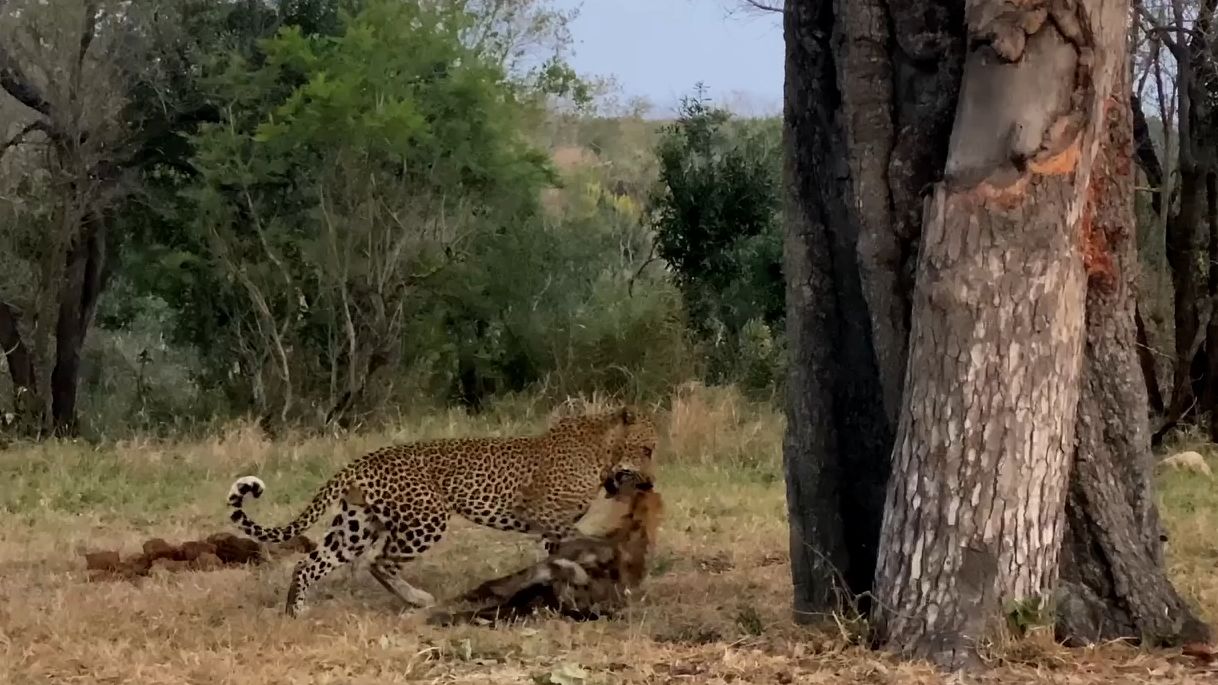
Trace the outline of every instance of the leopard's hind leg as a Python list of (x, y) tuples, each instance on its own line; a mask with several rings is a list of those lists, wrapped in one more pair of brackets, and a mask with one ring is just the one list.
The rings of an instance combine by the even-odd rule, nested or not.
[(345, 498), (340, 502), (341, 510), (332, 521), (329, 530), (318, 547), (296, 565), (286, 600), (285, 613), (294, 617), (304, 610), (308, 589), (340, 565), (352, 563), (377, 541), (382, 530), (379, 520), (371, 514), (364, 505), (352, 503)]
[(410, 585), (401, 575), (404, 566), (441, 540), (447, 526), (449, 515), (439, 498), (421, 497), (411, 499), (409, 504), (384, 504), (376, 513), (385, 529), (385, 543), (381, 553), (370, 563), (370, 573), (389, 592), (407, 604), (417, 607), (427, 607), (435, 604), (435, 598), (429, 593)]

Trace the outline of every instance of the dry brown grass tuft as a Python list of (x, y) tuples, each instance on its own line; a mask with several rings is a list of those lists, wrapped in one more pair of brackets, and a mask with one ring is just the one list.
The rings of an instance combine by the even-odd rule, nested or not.
[(776, 469), (780, 463), (784, 421), (782, 415), (762, 405), (746, 400), (735, 386), (707, 387), (697, 383), (688, 383), (679, 388), (673, 399), (667, 422), (666, 455), (680, 462), (716, 466), (743, 466)]
[[(1174, 652), (1148, 652), (1117, 644), (1084, 650), (1064, 650), (1042, 636), (987, 648), (991, 669), (967, 680), (946, 677), (921, 664), (908, 664), (852, 646), (838, 632), (809, 632), (790, 623), (785, 500), (779, 471), (782, 418), (740, 400), (731, 390), (687, 388), (676, 399), (668, 421), (658, 485), (668, 506), (649, 580), (627, 620), (580, 624), (544, 619), (505, 629), (427, 627), (422, 613), (405, 612), (366, 574), (335, 573), (317, 589), (310, 612), (295, 621), (281, 615), (292, 557), (254, 568), (153, 574), (134, 583), (88, 584), (80, 551), (137, 548), (148, 536), (182, 541), (226, 530), (224, 495), (233, 477), (257, 471), (270, 487), (253, 512), (270, 523), (288, 520), (337, 465), (378, 444), (421, 437), (514, 432), (537, 427), (547, 419), (540, 413), (520, 422), (442, 414), (412, 421), (386, 434), (337, 439), (302, 439), (271, 443), (240, 427), (202, 443), (130, 442), (98, 449), (72, 444), (27, 446), (0, 454), (0, 668), (0, 683), (82, 682), (87, 683), (666, 683), (1198, 683), (1218, 681), (1217, 674)], [(1182, 587), (1200, 601), (1209, 619), (1217, 621), (1218, 497), (1211, 485), (1174, 472), (1163, 474), (1165, 513), (1170, 533), (1172, 570)], [(533, 540), (456, 523), (445, 540), (408, 570), (410, 581), (444, 598), (467, 589), (480, 580), (512, 570), (538, 553)]]

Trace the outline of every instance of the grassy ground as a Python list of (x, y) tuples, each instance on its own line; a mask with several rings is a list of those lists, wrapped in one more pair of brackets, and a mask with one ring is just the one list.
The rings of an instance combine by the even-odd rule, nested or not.
[[(447, 683), (932, 683), (952, 681), (919, 664), (903, 664), (849, 645), (844, 632), (806, 632), (789, 622), (789, 586), (785, 508), (779, 465), (781, 421), (771, 414), (749, 410), (728, 394), (704, 392), (685, 396), (667, 422), (660, 486), (669, 510), (646, 590), (626, 620), (577, 625), (558, 621), (537, 621), (508, 629), (426, 627), (418, 615), (404, 611), (365, 573), (336, 572), (315, 594), (310, 612), (294, 621), (280, 615), (292, 560), (253, 569), (150, 576), (138, 583), (86, 583), (79, 551), (116, 548), (133, 553), (147, 536), (181, 540), (227, 530), (223, 497), (233, 477), (256, 471), (271, 488), (252, 511), (266, 522), (285, 522), (339, 464), (377, 444), (427, 436), (521, 431), (536, 426), (439, 416), (378, 436), (266, 443), (244, 429), (194, 444), (125, 443), (98, 448), (63, 443), (9, 449), (0, 458), (0, 683), (388, 683), (412, 681)], [(1217, 676), (1170, 652), (1144, 652), (1118, 644), (1087, 650), (1062, 650), (1042, 638), (988, 649), (994, 667), (974, 682), (1100, 683), (1212, 682)], [(1173, 575), (1212, 621), (1218, 621), (1218, 492), (1200, 477), (1173, 473), (1161, 479)], [(445, 540), (412, 567), (410, 581), (444, 598), (536, 556), (537, 544), (521, 537), (457, 524)]]

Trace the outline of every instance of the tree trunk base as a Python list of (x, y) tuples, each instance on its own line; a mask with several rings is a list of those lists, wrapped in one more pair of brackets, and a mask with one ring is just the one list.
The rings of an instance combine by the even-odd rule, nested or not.
[[(1105, 480), (1097, 463), (1079, 465), (1081, 473), (1073, 480), (1067, 512), (1068, 529), (1062, 552), (1062, 576), (1056, 595), (1056, 633), (1058, 640), (1069, 646), (1080, 646), (1118, 640), (1126, 640), (1152, 647), (1177, 646), (1191, 642), (1210, 642), (1212, 631), (1176, 591), (1159, 558), (1157, 543), (1158, 531), (1154, 523), (1140, 524), (1135, 513), (1114, 480)], [(1114, 464), (1109, 464), (1108, 479), (1116, 472)], [(1150, 525), (1154, 530), (1142, 530), (1141, 525)]]
[(1066, 507), (1066, 532), (1063, 540), (1056, 597), (1058, 638), (1073, 646), (1128, 638), (1153, 647), (1196, 641), (1209, 641), (1210, 631), (1175, 590), (1163, 567), (1158, 514), (1153, 497), (1153, 466), (1146, 409), (1147, 390), (1136, 351), (1137, 329), (1134, 297), (1138, 263), (1133, 228), (1132, 132), (1124, 85), (1120, 81), (1107, 108), (1103, 146), (1093, 173), (1090, 239), (1093, 268), (1087, 293), (1085, 366), (1082, 373), (1075, 450)]

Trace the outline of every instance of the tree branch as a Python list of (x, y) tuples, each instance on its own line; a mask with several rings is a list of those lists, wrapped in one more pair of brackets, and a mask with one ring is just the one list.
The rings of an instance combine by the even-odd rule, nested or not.
[(1152, 206), (1157, 215), (1161, 212), (1165, 191), (1162, 165), (1159, 159), (1149, 132), (1149, 127), (1142, 109), (1140, 99), (1136, 93), (1131, 93), (1130, 99), (1133, 121), (1133, 133), (1135, 145), (1135, 156), (1139, 166), (1145, 174), (1150, 185), (1156, 189), (1152, 196)]
[(6, 41), (0, 39), (0, 87), (16, 100), (27, 107), (47, 117), (51, 116), (52, 109), (50, 104), (36, 86), (32, 83), (7, 47)]
[(99, 13), (99, 8), (97, 0), (89, 0), (85, 5), (85, 10), (82, 27), (77, 56), (77, 69), (81, 70), (89, 49), (95, 37)]
[(781, 13), (785, 10), (779, 0), (772, 0), (772, 3), (761, 0), (740, 0), (743, 4), (760, 11)]
[(45, 121), (40, 119), (32, 122), (28, 124), (20, 131), (7, 141), (0, 145), (0, 158), (2, 158), (9, 148), (18, 146), (24, 143), (27, 136), (36, 131), (40, 131), (49, 137), (53, 137), (53, 131)]

